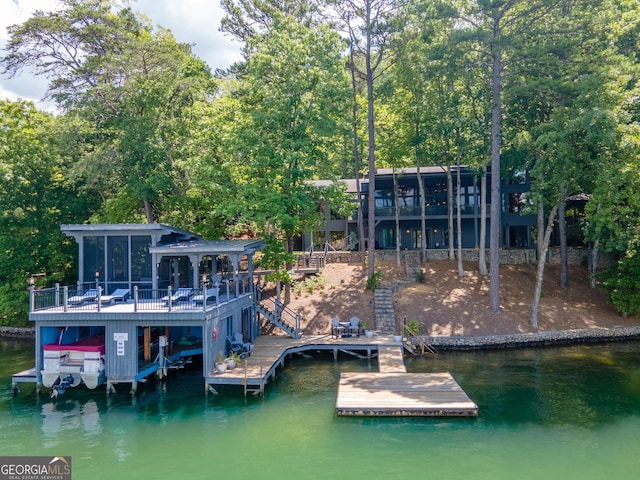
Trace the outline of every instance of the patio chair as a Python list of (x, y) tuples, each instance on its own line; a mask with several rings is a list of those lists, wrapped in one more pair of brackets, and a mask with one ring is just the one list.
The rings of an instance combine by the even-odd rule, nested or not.
[(206, 289), (205, 295), (201, 294), (195, 295), (193, 298), (194, 303), (197, 305), (201, 305), (205, 302), (209, 303), (207, 302), (217, 299), (219, 295), (219, 287), (214, 287)]
[(335, 338), (342, 337), (346, 332), (346, 327), (341, 323), (339, 317), (335, 317), (331, 319), (331, 336)]
[(234, 342), (237, 343), (241, 343), (242, 345), (242, 349), (241, 356), (243, 356), (250, 355), (253, 349), (253, 343), (249, 342), (245, 342), (242, 333), (235, 333), (234, 336)]
[[(170, 298), (172, 304), (188, 301), (192, 295), (192, 288), (177, 288), (172, 294)], [(169, 295), (162, 297), (162, 301), (167, 305), (169, 301)]]
[(357, 317), (351, 317), (350, 322), (349, 320), (349, 325), (348, 329), (350, 334), (356, 334), (358, 338), (360, 335), (360, 319)]
[(129, 295), (130, 291), (129, 289), (117, 289), (109, 295), (101, 296), (101, 304), (112, 304), (116, 302), (125, 302), (128, 295)]
[(233, 353), (237, 353), (243, 358), (246, 356), (250, 355), (253, 349), (253, 343), (249, 342), (245, 342), (242, 333), (236, 333), (233, 335), (227, 337), (227, 350), (228, 354)]
[(240, 354), (242, 351), (242, 341), (239, 342), (235, 340), (234, 336), (230, 335), (231, 336), (228, 336), (226, 340), (227, 354), (236, 353)]
[(71, 297), (66, 300), (69, 305), (83, 305), (86, 303), (90, 303), (95, 302), (98, 296), (98, 292), (97, 289), (89, 289), (82, 295), (76, 295)]

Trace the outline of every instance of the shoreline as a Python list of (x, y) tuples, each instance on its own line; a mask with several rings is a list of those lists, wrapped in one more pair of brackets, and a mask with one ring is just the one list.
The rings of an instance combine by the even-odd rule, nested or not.
[(35, 327), (20, 327), (0, 326), (0, 337), (13, 338), (31, 339), (35, 338)]
[[(597, 328), (573, 330), (546, 331), (533, 333), (475, 336), (420, 336), (424, 342), (440, 350), (469, 350), (519, 348), (584, 343), (603, 343), (617, 341), (635, 340), (640, 339), (640, 325), (631, 327)], [(8, 338), (35, 339), (35, 329), (27, 327), (14, 327), (0, 326), (0, 337)]]
[(523, 348), (529, 347), (584, 343), (603, 343), (617, 341), (635, 340), (640, 339), (640, 326), (628, 327), (598, 328), (571, 330), (547, 331), (532, 333), (479, 336), (422, 336), (423, 341), (440, 350), (467, 350), (490, 349)]

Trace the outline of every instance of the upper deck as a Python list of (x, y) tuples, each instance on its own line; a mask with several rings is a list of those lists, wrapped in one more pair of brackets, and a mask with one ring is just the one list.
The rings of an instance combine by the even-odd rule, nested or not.
[(45, 289), (31, 290), (30, 319), (46, 320), (75, 319), (107, 315), (119, 318), (146, 315), (165, 315), (170, 314), (187, 318), (203, 318), (208, 311), (228, 306), (240, 299), (246, 300), (254, 292), (248, 276), (240, 276), (235, 280), (229, 280), (221, 283), (212, 288), (200, 289), (181, 288), (176, 290), (171, 288), (155, 290), (141, 289), (135, 288), (122, 298), (113, 298), (103, 293), (103, 289), (94, 285), (82, 288), (63, 286)]

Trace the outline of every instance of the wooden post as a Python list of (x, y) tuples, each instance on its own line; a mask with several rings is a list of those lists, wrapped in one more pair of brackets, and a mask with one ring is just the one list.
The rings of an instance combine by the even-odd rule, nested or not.
[(149, 327), (144, 327), (144, 344), (143, 348), (144, 356), (144, 361), (148, 363), (151, 359), (151, 328)]

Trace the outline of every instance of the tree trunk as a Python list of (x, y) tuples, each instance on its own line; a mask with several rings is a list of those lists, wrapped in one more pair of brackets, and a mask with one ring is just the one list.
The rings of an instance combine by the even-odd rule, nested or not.
[(486, 197), (487, 185), (486, 170), (483, 165), (481, 173), (481, 183), (479, 199), (480, 205), (480, 227), (479, 250), (479, 274), (484, 276), (488, 275), (486, 263), (486, 218), (487, 214)]
[(462, 252), (462, 236), (461, 213), (461, 185), (460, 164), (461, 156), (458, 149), (457, 158), (456, 187), (457, 187), (456, 198), (457, 207), (456, 205), (457, 227), (457, 255), (458, 273), (460, 278), (466, 277), (463, 265)]
[(566, 196), (566, 190), (563, 190), (562, 199), (558, 208), (558, 219), (560, 243), (560, 259), (561, 263), (560, 282), (561, 288), (565, 289), (569, 288), (568, 254), (567, 249), (567, 239), (566, 216), (566, 205), (564, 199)]
[(531, 324), (534, 328), (538, 329), (538, 319), (539, 303), (541, 294), (546, 255), (552, 230), (555, 216), (558, 209), (557, 205), (553, 207), (548, 219), (547, 226), (544, 236), (542, 248), (542, 256), (538, 263), (535, 292), (533, 301), (531, 317)]
[[(591, 288), (596, 288), (597, 263), (598, 259), (599, 247), (600, 237), (598, 232), (592, 246), (589, 264), (589, 272), (590, 284)], [(599, 203), (596, 208), (599, 214), (601, 208), (601, 204)]]
[(491, 139), (492, 143), (491, 174), (491, 198), (490, 243), (490, 311), (496, 314), (501, 312), (500, 299), (500, 248), (501, 226), (501, 188), (500, 184), (501, 166), (501, 93), (501, 53), (499, 20), (495, 20), (493, 33), (492, 54), (492, 118)]
[(153, 208), (151, 203), (146, 197), (143, 201), (145, 215), (147, 223), (150, 224), (155, 223), (155, 220), (153, 214)]
[(421, 232), (421, 259), (423, 262), (427, 260), (427, 247), (426, 224), (426, 213), (425, 194), (424, 183), (421, 174), (420, 164), (420, 160), (416, 146), (416, 163), (418, 186), (419, 190), (420, 206)]
[[(376, 172), (375, 151), (374, 113), (373, 68), (371, 63), (372, 45), (372, 29), (367, 27), (366, 40), (366, 52), (365, 56), (366, 70), (367, 98), (368, 151), (369, 181), (368, 206), (368, 278), (373, 279), (375, 272), (375, 176)], [(366, 25), (371, 26), (371, 6), (369, 2), (365, 2)]]
[(451, 168), (451, 162), (449, 159), (446, 172), (447, 182), (447, 196), (448, 228), (448, 257), (451, 261), (455, 259), (454, 232), (453, 207), (453, 182)]
[(394, 166), (392, 177), (393, 175), (394, 198), (394, 202), (395, 224), (396, 236), (395, 234), (396, 252), (396, 264), (399, 269), (401, 265), (401, 257), (400, 252), (401, 246), (400, 237), (401, 239), (399, 209), (398, 188), (397, 177), (395, 168)]
[[(290, 304), (291, 300), (291, 284), (288, 280), (284, 285), (284, 305)], [(293, 239), (290, 235), (285, 243), (286, 252), (289, 253), (293, 252), (292, 243)], [(293, 268), (292, 264), (287, 262), (285, 265), (287, 272)]]
[(589, 270), (590, 288), (596, 288), (597, 272), (597, 267), (599, 248), (599, 238), (596, 238), (593, 244), (591, 251), (589, 265)]
[(544, 242), (544, 232), (545, 234), (544, 225), (544, 205), (542, 200), (539, 205), (537, 216), (537, 259), (539, 263), (543, 257), (542, 247)]
[(359, 242), (358, 242), (361, 264), (361, 274), (365, 275), (366, 269), (365, 246), (365, 237), (364, 228), (363, 209), (361, 192), (360, 173), (360, 163), (358, 143), (357, 122), (358, 107), (357, 98), (357, 92), (356, 73), (354, 60), (353, 43), (349, 50), (350, 60), (350, 66), (352, 90), (353, 95), (352, 102), (352, 116), (353, 138), (353, 151), (356, 183), (357, 205), (357, 221)]

